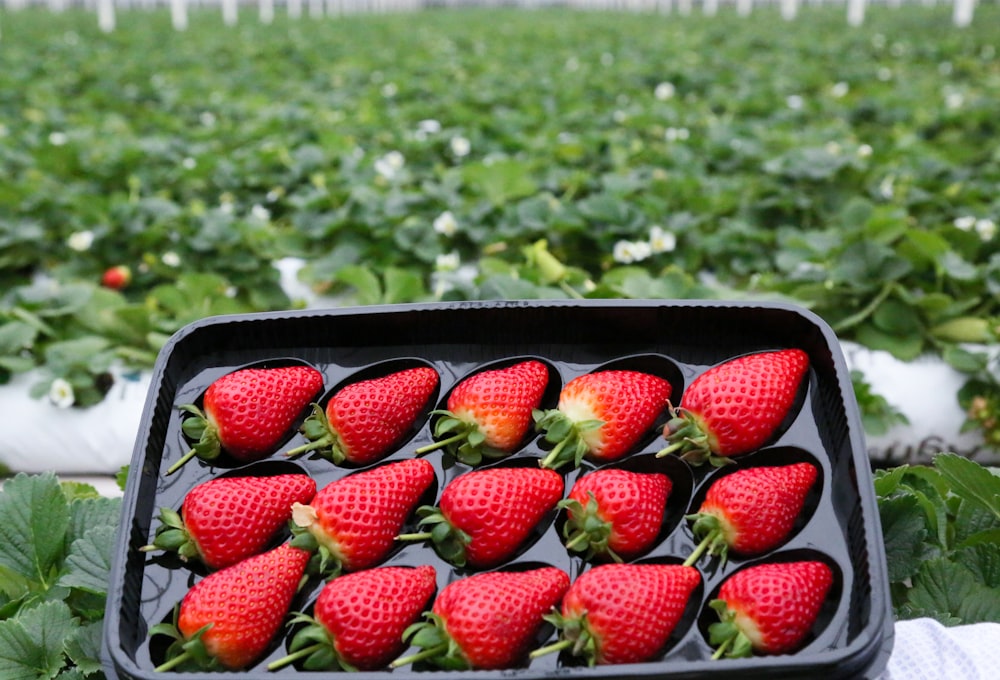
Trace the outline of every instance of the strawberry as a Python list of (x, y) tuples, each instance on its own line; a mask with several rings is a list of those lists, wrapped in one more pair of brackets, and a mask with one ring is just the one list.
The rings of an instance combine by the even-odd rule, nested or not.
[(686, 563), (693, 564), (704, 551), (719, 556), (724, 564), (729, 550), (744, 556), (756, 556), (773, 549), (786, 540), (818, 475), (815, 465), (804, 462), (782, 466), (746, 468), (720, 478), (711, 485), (697, 513), (685, 517), (694, 522), (692, 529), (699, 544)]
[(303, 424), (302, 431), (309, 443), (286, 452), (289, 457), (312, 451), (338, 465), (345, 461), (357, 465), (368, 465), (385, 456), (405, 435), (413, 426), (421, 411), (437, 389), (439, 377), (434, 368), (418, 367), (400, 371), (381, 377), (352, 383), (339, 390), (328, 402), (325, 410), (315, 403), (312, 413)]
[(117, 265), (107, 268), (102, 275), (101, 281), (101, 285), (112, 290), (123, 290), (132, 282), (132, 273), (130, 268), (125, 265)]
[(701, 581), (700, 573), (694, 568), (680, 565), (650, 564), (607, 564), (594, 567), (579, 576), (564, 596), (561, 611), (545, 617), (561, 631), (559, 641), (532, 652), (532, 658), (567, 649), (572, 655), (585, 657), (589, 665), (641, 663), (651, 660), (661, 652), (684, 613), (692, 594)]
[(292, 427), (303, 410), (321, 390), (323, 385), (323, 375), (314, 368), (302, 365), (280, 367), (241, 369), (223, 376), (213, 382), (205, 392), (202, 410), (193, 404), (182, 405), (179, 409), (193, 415), (184, 420), (182, 428), (185, 435), (197, 441), (194, 447), (168, 469), (170, 475), (196, 455), (206, 461), (215, 460), (223, 450), (241, 462), (255, 461), (271, 454)]
[(167, 652), (167, 660), (154, 670), (162, 672), (193, 663), (211, 669), (239, 670), (247, 668), (265, 653), (279, 630), (302, 580), (310, 554), (286, 543), (270, 551), (254, 556), (211, 574), (194, 585), (183, 598), (174, 624), (158, 624), (150, 629), (150, 635), (164, 634), (175, 638)]
[(569, 575), (554, 566), (519, 572), (485, 572), (451, 582), (440, 592), (426, 621), (412, 625), (405, 636), (422, 651), (395, 661), (393, 667), (426, 660), (448, 670), (484, 669), (491, 670), (512, 668), (521, 663), (543, 623), (543, 615), (558, 604), (569, 585)]
[(568, 549), (586, 553), (585, 557), (606, 556), (618, 562), (636, 557), (650, 548), (660, 532), (672, 483), (664, 473), (641, 473), (607, 467), (584, 475), (577, 480), (566, 499), (558, 505), (567, 511), (567, 518), (562, 531)]
[(522, 545), (544, 516), (562, 497), (564, 486), (562, 477), (556, 471), (530, 467), (496, 467), (477, 470), (458, 476), (446, 486), (441, 495), (439, 507), (425, 506), (418, 509), (421, 527), (434, 527), (428, 532), (399, 535), (398, 540), (421, 540), (432, 539), (440, 555), (455, 566), (492, 567), (509, 558)]
[(158, 549), (177, 552), (182, 560), (197, 559), (213, 570), (224, 568), (262, 551), (291, 518), (291, 507), (293, 502), (308, 503), (316, 493), (316, 482), (306, 474), (285, 474), (267, 477), (233, 477), (213, 479), (195, 486), (185, 496), (180, 514), (170, 508), (161, 508), (160, 525), (151, 544), (140, 549), (146, 551)]
[(336, 577), (326, 584), (315, 603), (314, 618), (300, 613), (288, 625), (306, 624), (291, 640), (288, 656), (268, 664), (268, 670), (276, 670), (303, 658), (303, 669), (310, 671), (336, 669), (349, 670), (375, 670), (384, 667), (405, 649), (403, 635), (406, 629), (418, 619), (436, 589), (436, 573), (433, 567), (425, 565), (414, 568), (402, 567), (381, 567)]
[(484, 457), (499, 458), (514, 451), (523, 440), (532, 424), (532, 413), (540, 404), (548, 383), (548, 369), (540, 361), (530, 360), (501, 369), (484, 371), (473, 375), (460, 382), (449, 396), (446, 409), (432, 412), (440, 417), (435, 425), (434, 436), (439, 441), (416, 450), (418, 455), (443, 447), (460, 461), (472, 466), (478, 465)]
[(653, 425), (668, 403), (672, 387), (667, 380), (647, 373), (623, 370), (606, 370), (579, 376), (564, 386), (556, 409), (545, 411), (536, 410), (533, 414), (537, 430), (546, 432), (545, 440), (556, 445), (542, 462), (542, 467), (557, 468), (571, 461), (578, 466), (585, 456), (602, 463), (617, 460), (626, 454)]
[(699, 376), (688, 386), (677, 409), (671, 409), (671, 419), (664, 428), (664, 436), (670, 444), (657, 454), (663, 456), (675, 452), (693, 465), (700, 465), (707, 461), (716, 467), (729, 463), (731, 457), (747, 453), (761, 447), (773, 437), (790, 412), (809, 366), (808, 354), (799, 349), (787, 349), (745, 355), (714, 366)]
[(712, 658), (751, 656), (753, 652), (764, 654), (782, 654), (792, 652), (800, 646), (811, 631), (832, 584), (833, 575), (829, 566), (816, 560), (784, 563), (767, 563), (747, 568), (737, 572), (722, 584), (718, 597), (709, 604), (720, 615), (720, 621), (709, 627), (710, 643), (717, 648)]
[(394, 540), (407, 518), (435, 479), (434, 467), (424, 459), (407, 459), (349, 475), (332, 482), (319, 491), (310, 504), (294, 503), (292, 507), (292, 520), (296, 526), (293, 544), (311, 550), (317, 550), (320, 558), (320, 571), (327, 572), (329, 565), (333, 570), (358, 571), (374, 566), (388, 554), (394, 545)]

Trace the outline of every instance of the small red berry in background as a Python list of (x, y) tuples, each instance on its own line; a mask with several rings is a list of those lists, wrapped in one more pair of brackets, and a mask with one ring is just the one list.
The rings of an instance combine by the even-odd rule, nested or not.
[(117, 265), (107, 269), (103, 274), (101, 280), (101, 285), (112, 290), (121, 290), (127, 287), (130, 283), (132, 279), (132, 274), (130, 268), (124, 265)]

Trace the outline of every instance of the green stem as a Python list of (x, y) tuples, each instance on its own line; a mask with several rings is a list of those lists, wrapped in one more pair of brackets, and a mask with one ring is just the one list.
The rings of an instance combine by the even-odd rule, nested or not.
[(694, 565), (709, 546), (715, 537), (712, 533), (708, 533), (687, 559), (683, 562), (683, 566), (689, 567)]
[(656, 457), (661, 458), (666, 456), (684, 447), (687, 440), (682, 439), (671, 444), (657, 452)]
[(580, 546), (588, 542), (589, 540), (589, 535), (584, 531), (580, 531), (570, 538), (570, 539), (565, 545), (566, 548), (570, 550), (576, 550)]
[(197, 452), (196, 449), (191, 449), (183, 456), (171, 466), (170, 466), (166, 472), (168, 476), (174, 473), (195, 456)]
[(561, 451), (566, 445), (570, 438), (568, 437), (555, 444), (557, 445), (552, 450), (540, 463), (540, 467), (545, 468), (550, 468), (552, 464), (558, 457)]
[(420, 532), (422, 533), (400, 534), (394, 538), (400, 541), (420, 541), (427, 540), (432, 538), (432, 532)]
[(837, 334), (859, 324), (869, 317), (876, 309), (889, 295), (895, 288), (895, 282), (887, 282), (880, 291), (866, 306), (856, 313), (843, 319), (832, 327)]
[(577, 299), (584, 299), (582, 295), (568, 284), (565, 280), (561, 280), (558, 282), (560, 288), (568, 295), (572, 298)]
[(415, 450), (415, 455), (421, 455), (428, 452), (442, 448), (454, 442), (460, 441), (467, 436), (464, 434), (457, 434), (439, 441), (433, 442), (430, 444)]
[(321, 438), (292, 449), (288, 451), (284, 454), (286, 458), (292, 458), (314, 450), (319, 449), (332, 443), (332, 438), (328, 437), (323, 437)]
[(173, 669), (191, 658), (191, 654), (187, 651), (184, 652), (167, 661), (154, 669), (154, 672), (165, 672)]
[(533, 659), (552, 653), (556, 653), (569, 648), (574, 645), (574, 641), (567, 639), (563, 639), (532, 651), (529, 656)]
[(404, 657), (397, 659), (390, 664), (390, 668), (397, 668), (404, 665), (415, 663), (438, 656), (448, 651), (448, 643), (446, 642), (435, 646), (429, 647), (420, 652)]
[(713, 660), (717, 660), (721, 659), (732, 642), (734, 638), (729, 638), (722, 642), (722, 643), (713, 654), (711, 658)]
[(272, 671), (277, 670), (300, 659), (308, 656), (317, 651), (321, 650), (326, 646), (322, 643), (318, 642), (310, 646), (304, 648), (277, 660), (267, 665), (267, 670)]

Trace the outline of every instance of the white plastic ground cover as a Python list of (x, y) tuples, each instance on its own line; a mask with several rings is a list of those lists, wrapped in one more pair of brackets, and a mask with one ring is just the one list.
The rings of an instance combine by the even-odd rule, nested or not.
[(894, 645), (887, 667), (878, 680), (991, 680), (997, 676), (997, 669), (1000, 664), (1000, 623), (982, 623), (951, 627), (945, 627), (933, 619), (922, 618), (896, 622)]

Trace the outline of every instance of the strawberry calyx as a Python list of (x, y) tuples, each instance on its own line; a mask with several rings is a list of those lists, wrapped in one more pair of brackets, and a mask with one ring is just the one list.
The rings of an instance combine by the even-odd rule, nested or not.
[(292, 518), (289, 524), (292, 535), (290, 541), (290, 546), (312, 553), (310, 560), (306, 567), (304, 579), (311, 575), (315, 575), (329, 580), (341, 574), (343, 570), (343, 561), (336, 551), (335, 547), (328, 543), (320, 533), (318, 518), (315, 510), (312, 506), (295, 502), (292, 506)]
[(298, 611), (288, 622), (289, 628), (304, 623), (302, 628), (293, 636), (288, 646), (289, 654), (266, 665), (269, 671), (274, 671), (301, 660), (303, 670), (312, 671), (333, 670), (337, 669), (350, 672), (359, 670), (343, 659), (336, 649), (333, 638), (327, 629), (316, 619)]
[(589, 559), (598, 555), (606, 556), (621, 564), (623, 560), (609, 545), (612, 529), (612, 524), (600, 516), (600, 508), (593, 491), (588, 491), (588, 501), (585, 505), (573, 498), (566, 498), (558, 503), (557, 507), (567, 511), (567, 519), (563, 528), (566, 549), (576, 552), (585, 552), (584, 558)]
[(403, 632), (403, 639), (408, 641), (412, 646), (419, 647), (421, 651), (395, 660), (390, 664), (390, 668), (396, 668), (406, 665), (428, 660), (444, 670), (470, 670), (470, 664), (456, 641), (448, 634), (444, 620), (435, 612), (426, 612), (424, 616), (426, 620), (412, 624)]
[(710, 645), (717, 647), (711, 658), (715, 660), (723, 658), (744, 658), (752, 656), (753, 646), (750, 638), (741, 629), (735, 621), (737, 612), (730, 608), (726, 600), (716, 599), (709, 602), (709, 606), (719, 614), (720, 621), (709, 626)]
[(435, 450), (442, 449), (461, 462), (470, 466), (477, 466), (485, 459), (500, 459), (509, 453), (486, 445), (486, 435), (482, 432), (478, 423), (473, 420), (462, 419), (449, 410), (433, 410), (430, 415), (442, 416), (437, 420), (434, 429), (435, 442), (416, 449), (415, 455), (421, 455)]
[(684, 562), (684, 566), (692, 566), (706, 551), (709, 555), (720, 557), (720, 566), (725, 565), (728, 557), (729, 543), (727, 536), (729, 532), (724, 520), (714, 514), (703, 512), (686, 515), (685, 519), (693, 522), (692, 531), (699, 543), (691, 554)]
[(597, 419), (575, 421), (558, 409), (542, 410), (536, 409), (531, 413), (535, 422), (536, 431), (545, 432), (544, 440), (555, 446), (540, 463), (541, 467), (555, 470), (569, 463), (578, 468), (591, 448), (586, 440), (586, 434), (603, 426), (605, 421)]
[(317, 402), (311, 405), (312, 410), (301, 426), (300, 431), (309, 442), (284, 453), (287, 458), (293, 458), (311, 452), (338, 465), (348, 459), (339, 435), (330, 423), (324, 410)]
[(223, 666), (208, 650), (203, 639), (204, 634), (215, 625), (209, 622), (188, 638), (181, 633), (178, 626), (179, 606), (174, 608), (173, 622), (164, 622), (152, 626), (149, 631), (149, 636), (164, 635), (173, 639), (165, 654), (165, 661), (154, 669), (154, 673), (165, 672), (181, 667), (208, 670), (224, 670)]
[(178, 409), (192, 415), (184, 419), (181, 428), (183, 433), (187, 438), (195, 441), (194, 446), (177, 461), (168, 468), (166, 475), (173, 474), (191, 459), (196, 456), (206, 461), (212, 461), (220, 456), (222, 449), (218, 428), (205, 413), (194, 404), (184, 404)]
[(418, 525), (422, 527), (429, 527), (428, 531), (398, 535), (395, 540), (406, 541), (431, 541), (439, 555), (446, 561), (457, 567), (464, 567), (467, 562), (467, 547), (471, 541), (471, 537), (466, 533), (451, 523), (449, 519), (435, 506), (420, 506), (416, 512), (421, 518)]
[(153, 542), (138, 549), (143, 552), (149, 552), (160, 550), (176, 553), (181, 560), (185, 562), (192, 560), (202, 560), (203, 558), (200, 548), (196, 540), (188, 531), (180, 513), (170, 508), (164, 507), (160, 510), (159, 518), (160, 524), (155, 533)]
[(663, 428), (663, 435), (669, 445), (657, 452), (656, 457), (663, 457), (673, 454), (694, 466), (700, 466), (707, 462), (714, 467), (721, 467), (734, 463), (730, 458), (716, 453), (716, 444), (713, 436), (697, 415), (690, 411), (680, 407), (676, 408), (670, 407), (671, 418)]
[(598, 640), (591, 630), (585, 613), (568, 617), (564, 616), (554, 609), (550, 614), (545, 615), (543, 619), (554, 626), (560, 633), (559, 639), (555, 642), (532, 651), (529, 656), (533, 659), (550, 654), (568, 650), (573, 656), (585, 658), (589, 667), (595, 666), (598, 653), (597, 645)]

